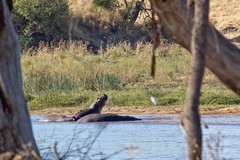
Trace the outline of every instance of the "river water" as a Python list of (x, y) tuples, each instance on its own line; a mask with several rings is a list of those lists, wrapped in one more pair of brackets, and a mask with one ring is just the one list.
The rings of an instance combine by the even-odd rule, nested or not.
[[(95, 123), (57, 122), (40, 122), (39, 120), (42, 115), (35, 115), (31, 117), (33, 127), (34, 135), (42, 155), (43, 159), (54, 159), (54, 144), (56, 144), (57, 151), (60, 157), (64, 155), (66, 159), (72, 160), (81, 159), (92, 159), (96, 160), (100, 159), (123, 160), (131, 159), (142, 160), (180, 160), (187, 159), (187, 146), (183, 130), (180, 124), (180, 115), (139, 115), (134, 117), (142, 118), (142, 121), (127, 122)], [(240, 116), (233, 116), (211, 115), (211, 116), (202, 116), (203, 126), (202, 124), (203, 136), (203, 159), (240, 159)], [(205, 124), (209, 127), (207, 128)]]

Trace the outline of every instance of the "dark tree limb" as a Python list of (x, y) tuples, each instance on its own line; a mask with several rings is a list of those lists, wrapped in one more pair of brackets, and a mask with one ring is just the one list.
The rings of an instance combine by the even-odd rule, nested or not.
[[(193, 22), (191, 33), (191, 41), (190, 50), (192, 54), (192, 71), (188, 87), (186, 98), (186, 102), (183, 115), (182, 123), (184, 127), (187, 136), (188, 144), (188, 159), (194, 160), (197, 159), (201, 159), (202, 147), (202, 135), (200, 122), (199, 105), (199, 101), (201, 85), (204, 73), (205, 62), (206, 40), (206, 31), (208, 23), (209, 0), (198, 0), (194, 1), (193, 10), (194, 12), (193, 17), (189, 17), (190, 22), (193, 18)], [(189, 5), (188, 11), (192, 10)]]
[(134, 12), (133, 10), (132, 15), (130, 21), (130, 25), (133, 25), (137, 19), (141, 10), (142, 10), (144, 2), (144, 0), (140, 0), (142, 1), (137, 1), (135, 5)]
[[(206, 40), (206, 54), (205, 52), (206, 67), (210, 69), (225, 85), (237, 94), (240, 95), (240, 50), (227, 39), (220, 33), (210, 24), (208, 24), (206, 30), (207, 35)], [(193, 24), (188, 22), (187, 16), (188, 16), (187, 4), (187, 0), (151, 0), (152, 6), (153, 4), (153, 9), (161, 19), (161, 24), (164, 28), (164, 29), (174, 40), (180, 44), (185, 48), (190, 51), (191, 41), (191, 36), (190, 32)]]

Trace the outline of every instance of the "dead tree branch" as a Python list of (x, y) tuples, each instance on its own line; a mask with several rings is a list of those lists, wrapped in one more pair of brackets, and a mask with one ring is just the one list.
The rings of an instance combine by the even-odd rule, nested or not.
[[(206, 51), (205, 53), (206, 67), (210, 69), (225, 85), (237, 94), (240, 95), (240, 50), (215, 29), (215, 27), (208, 23), (206, 30), (207, 35), (206, 40)], [(191, 21), (189, 25), (187, 18), (188, 13), (187, 10), (187, 0), (180, 0), (182, 1), (176, 0), (151, 0), (153, 7), (154, 12), (160, 17), (162, 25), (167, 33), (172, 36), (173, 39), (180, 44), (185, 48), (190, 51), (191, 41), (191, 34), (189, 34), (193, 24), (192, 25)]]

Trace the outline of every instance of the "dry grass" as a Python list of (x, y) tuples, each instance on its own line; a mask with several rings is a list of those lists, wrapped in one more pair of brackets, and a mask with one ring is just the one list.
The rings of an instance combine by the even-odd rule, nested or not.
[(69, 4), (70, 12), (74, 17), (79, 18), (83, 21), (87, 20), (88, 21), (93, 21), (91, 22), (87, 22), (93, 24), (93, 26), (96, 25), (95, 27), (103, 28), (107, 26), (107, 25), (115, 22), (118, 23), (122, 21), (118, 11), (112, 10), (107, 10), (103, 8), (95, 6), (91, 1), (83, 0), (69, 0)]
[[(240, 13), (239, 0), (210, 0), (210, 20), (213, 25), (222, 33), (228, 38), (232, 40), (236, 45), (240, 46)], [(103, 30), (107, 28), (109, 24), (114, 25), (122, 25), (124, 21), (120, 13), (121, 7), (116, 11), (112, 11), (106, 10), (102, 8), (94, 6), (91, 1), (81, 0), (69, 0), (69, 4), (71, 13), (76, 17), (80, 17), (83, 21), (86, 20), (94, 26), (92, 27), (100, 28)], [(81, 35), (81, 37), (84, 37), (84, 33), (88, 31), (83, 31), (83, 27), (75, 30), (75, 34)], [(137, 19), (136, 24), (141, 25), (146, 23), (143, 16), (139, 16), (141, 17)], [(119, 4), (123, 4), (121, 5), (124, 6), (124, 0), (119, 0)], [(85, 37), (85, 39), (94, 40), (90, 37)], [(147, 0), (147, 8), (149, 8), (149, 4)], [(95, 17), (92, 20), (91, 17)]]
[[(210, 20), (218, 30), (224, 34), (227, 38), (232, 39), (238, 37), (239, 37), (239, 40), (236, 42), (235, 40), (235, 44), (240, 45), (240, 13), (239, 0), (211, 0), (210, 15)], [(233, 27), (237, 29), (232, 29), (229, 27)]]

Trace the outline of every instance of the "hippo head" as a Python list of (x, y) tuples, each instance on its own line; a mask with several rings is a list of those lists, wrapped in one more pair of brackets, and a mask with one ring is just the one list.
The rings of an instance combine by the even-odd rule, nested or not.
[(104, 106), (106, 101), (107, 101), (108, 97), (106, 94), (102, 94), (104, 95), (100, 95), (102, 96), (98, 98), (96, 104), (98, 104), (94, 106), (97, 107), (99, 110), (100, 113), (101, 111)]
[(100, 95), (102, 96), (97, 99), (97, 100), (102, 102), (106, 102), (108, 98), (109, 97), (105, 94), (102, 94), (104, 95)]
[(91, 107), (87, 108), (81, 110), (73, 116), (73, 121), (76, 121), (82, 117), (83, 117), (89, 114), (96, 113), (101, 113), (101, 111), (104, 106), (106, 101), (107, 101), (108, 97), (106, 94), (101, 95), (98, 99), (97, 97), (97, 99), (92, 105)]

